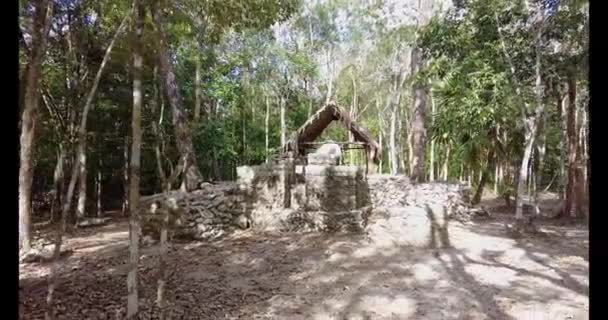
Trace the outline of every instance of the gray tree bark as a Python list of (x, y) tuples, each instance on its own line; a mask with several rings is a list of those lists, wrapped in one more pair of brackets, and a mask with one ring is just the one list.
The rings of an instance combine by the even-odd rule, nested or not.
[(281, 147), (284, 147), (287, 141), (286, 134), (287, 129), (286, 124), (286, 119), (285, 100), (283, 96), (281, 95), (279, 99), (280, 109), (280, 131), (281, 129), (280, 135), (281, 143)]
[(201, 64), (200, 57), (196, 56), (195, 77), (195, 99), (194, 120), (195, 124), (199, 121), (201, 112), (201, 101), (202, 97), (201, 82)]
[(517, 185), (516, 208), (516, 219), (520, 222), (523, 218), (523, 195), (525, 191), (525, 184), (528, 178), (528, 168), (534, 147), (540, 121), (543, 117), (545, 106), (542, 96), (542, 77), (541, 52), (542, 28), (542, 21), (538, 28), (535, 47), (536, 55), (535, 70), (536, 80), (535, 82), (536, 86), (535, 90), (536, 96), (536, 108), (533, 116), (529, 117), (524, 114), (525, 120), (525, 147), (520, 169)]
[(53, 11), (53, 7), (54, 1), (38, 0), (34, 2), (35, 10), (34, 23), (32, 37), (32, 48), (29, 60), (25, 82), (24, 105), (21, 117), (20, 154), (19, 181), (19, 243), (20, 251), (25, 252), (30, 251), (31, 247), (30, 223), (33, 173), (33, 152), (36, 122), (36, 117), (39, 106), (39, 91), (41, 71), (41, 65), (46, 51), (47, 37)]
[(269, 161), (270, 154), (269, 153), (269, 129), (270, 109), (270, 102), (268, 96), (266, 96), (265, 99), (266, 104), (265, 117), (265, 145), (266, 163), (270, 162)]
[[(431, 139), (430, 156), (429, 177), (429, 181), (432, 181), (431, 182), (435, 180), (435, 139)], [(432, 91), (430, 92), (431, 108), (431, 116), (434, 117), (435, 111), (435, 105), (432, 93)], [(432, 122), (433, 124), (433, 120), (431, 120)]]
[(450, 153), (451, 149), (451, 145), (447, 144), (446, 147), (446, 153), (442, 169), (442, 177), (444, 181), (448, 181), (449, 165)]
[[(426, 102), (429, 91), (428, 84), (416, 81), (413, 86), (413, 98), (414, 104), (411, 122), (412, 142), (412, 158), (410, 178), (411, 182), (424, 182), (425, 178), (424, 166), (426, 150)], [(420, 48), (416, 47), (412, 51), (412, 56), (411, 60), (412, 66), (412, 75), (416, 75), (420, 68), (424, 63), (422, 59), (422, 52)]]
[(138, 297), (138, 284), (137, 273), (139, 258), (139, 234), (140, 230), (138, 208), (139, 210), (140, 187), (139, 189), (140, 177), (140, 167), (141, 145), (142, 134), (141, 129), (141, 112), (143, 101), (143, 96), (142, 73), (143, 67), (142, 44), (144, 12), (143, 8), (143, 4), (141, 0), (134, 0), (133, 4), (134, 8), (133, 53), (133, 101), (132, 124), (132, 142), (131, 149), (129, 202), (130, 206), (129, 251), (129, 269), (127, 277), (127, 287), (128, 291), (127, 308), (127, 319), (132, 319), (136, 318), (139, 310)]

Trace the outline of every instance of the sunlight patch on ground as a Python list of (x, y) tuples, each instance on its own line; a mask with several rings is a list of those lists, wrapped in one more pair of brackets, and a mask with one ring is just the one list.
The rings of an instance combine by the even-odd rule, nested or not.
[(509, 286), (511, 282), (516, 276), (518, 272), (502, 267), (494, 267), (477, 264), (469, 264), (465, 266), (465, 271), (470, 274), (476, 274), (475, 280), (485, 285), (489, 285), (501, 287), (505, 287)]
[(511, 315), (516, 319), (545, 320), (583, 320), (588, 319), (588, 314), (585, 312), (580, 310), (576, 310), (570, 307), (552, 303), (550, 304), (517, 304), (512, 307), (509, 313)]
[(435, 270), (435, 269), (428, 265), (423, 263), (417, 263), (419, 264), (414, 264), (410, 269), (417, 281), (421, 281), (438, 280), (441, 276), (441, 274)]

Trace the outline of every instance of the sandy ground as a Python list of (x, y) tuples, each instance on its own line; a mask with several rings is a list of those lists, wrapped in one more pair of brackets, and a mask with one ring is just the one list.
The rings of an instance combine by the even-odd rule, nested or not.
[[(512, 215), (495, 213), (493, 219), (466, 224), (451, 221), (445, 239), (451, 246), (446, 249), (417, 248), (397, 246), (380, 246), (367, 240), (364, 235), (324, 235), (314, 234), (266, 235), (242, 233), (212, 243), (173, 243), (169, 255), (170, 319), (528, 319), (533, 320), (588, 319), (589, 296), (588, 269), (588, 229), (584, 226), (561, 226), (551, 222), (540, 222), (542, 234), (518, 239), (508, 237), (503, 223)], [(75, 252), (65, 259), (57, 295), (58, 319), (119, 319), (123, 317), (126, 298), (127, 223), (123, 220), (104, 227), (81, 231), (67, 239), (67, 246)], [(20, 264), (20, 319), (43, 319), (47, 279), (50, 263)], [(141, 319), (154, 319), (157, 313), (154, 306), (157, 268), (156, 247), (142, 248), (140, 276)]]

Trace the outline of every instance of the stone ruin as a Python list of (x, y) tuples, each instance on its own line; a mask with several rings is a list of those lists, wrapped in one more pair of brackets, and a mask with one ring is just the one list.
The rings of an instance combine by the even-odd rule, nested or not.
[[(157, 239), (159, 226), (157, 214), (148, 209), (152, 204), (168, 207), (174, 214), (172, 233), (173, 238), (183, 238), (200, 240), (218, 237), (238, 229), (250, 229), (254, 231), (314, 231), (333, 232), (338, 231), (357, 232), (366, 231), (372, 238), (381, 232), (383, 238), (392, 237), (390, 241), (417, 245), (430, 239), (428, 226), (436, 225), (438, 229), (449, 218), (466, 217), (469, 200), (469, 190), (462, 185), (445, 183), (412, 184), (407, 177), (371, 174), (368, 167), (341, 165), (342, 151), (339, 144), (329, 143), (321, 145), (315, 152), (305, 155), (301, 148), (305, 143), (301, 137), (307, 126), (316, 125), (309, 120), (299, 131), (300, 135), (288, 143), (281, 158), (262, 165), (237, 167), (237, 182), (204, 183), (199, 190), (188, 193), (177, 191), (142, 198), (143, 234)], [(370, 143), (364, 146), (371, 161), (378, 161), (379, 146)], [(368, 136), (360, 130), (359, 138), (364, 141)], [(317, 112), (316, 116), (328, 111), (327, 107)], [(168, 198), (172, 200), (173, 206), (169, 205)], [(355, 126), (349, 121), (345, 121), (348, 125)]]

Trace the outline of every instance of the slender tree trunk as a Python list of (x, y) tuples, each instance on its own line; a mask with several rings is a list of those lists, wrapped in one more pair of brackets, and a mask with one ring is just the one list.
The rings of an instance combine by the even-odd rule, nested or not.
[(528, 197), (530, 200), (532, 193), (532, 181), (533, 173), (534, 157), (535, 153), (533, 148), (532, 152), (528, 166), (527, 179), (526, 181), (527, 185), (527, 191)]
[[(85, 218), (86, 204), (86, 195), (87, 179), (86, 160), (86, 156), (84, 153), (78, 157), (77, 163), (80, 169), (79, 178), (79, 188), (77, 204), (76, 211), (76, 219), (80, 220)], [(86, 149), (86, 142), (78, 142), (82, 144), (83, 149)], [(78, 154), (80, 154), (80, 144), (77, 149)], [(84, 138), (80, 137), (79, 140), (81, 139), (86, 140), (86, 133)]]
[(535, 68), (536, 78), (536, 104), (537, 102), (535, 113), (532, 117), (526, 117), (526, 123), (524, 123), (525, 131), (525, 147), (520, 169), (520, 172), (517, 185), (516, 208), (516, 219), (520, 222), (523, 218), (523, 198), (525, 183), (528, 179), (527, 172), (528, 167), (533, 151), (538, 128), (540, 121), (543, 117), (545, 105), (542, 96), (543, 90), (542, 90), (541, 57), (542, 21), (536, 36), (535, 53), (536, 51), (536, 64)]
[(20, 156), (19, 179), (19, 243), (20, 251), (27, 252), (31, 250), (30, 218), (31, 214), (31, 205), (33, 174), (33, 155), (36, 121), (36, 117), (39, 106), (39, 90), (41, 71), (41, 65), (45, 55), (46, 50), (47, 36), (50, 25), (53, 9), (54, 1), (39, 0), (35, 2), (35, 10), (34, 23), (32, 37), (32, 47), (26, 77), (26, 84), (24, 98), (24, 109), (21, 115)]
[[(166, 177), (165, 172), (163, 168), (163, 154), (162, 150), (163, 138), (159, 129), (159, 126), (162, 125), (162, 109), (159, 115), (159, 122), (152, 121), (152, 130), (156, 140), (154, 147), (155, 156), (157, 161), (157, 169), (161, 182), (161, 188), (164, 192), (165, 188), (171, 189), (171, 185), (166, 185)], [(159, 95), (158, 85), (157, 80), (158, 69), (156, 64), (153, 69), (153, 77), (154, 83), (152, 100), (150, 101), (151, 111), (154, 115), (157, 111), (157, 102)]]
[(53, 177), (53, 187), (55, 194), (52, 207), (51, 208), (51, 221), (55, 221), (55, 207), (54, 203), (57, 203), (59, 208), (59, 213), (63, 201), (64, 183), (64, 169), (66, 158), (66, 152), (63, 143), (60, 143), (58, 152), (57, 157), (57, 161)]
[(286, 111), (285, 100), (282, 94), (279, 100), (280, 108), (280, 124), (281, 130), (280, 134), (281, 142), (281, 147), (284, 147), (287, 141), (286, 134), (287, 129), (286, 124)]
[(270, 154), (269, 153), (269, 129), (270, 109), (270, 104), (268, 96), (266, 96), (265, 99), (266, 104), (265, 119), (265, 145), (266, 163), (269, 163)]
[[(169, 211), (166, 207), (163, 212), (163, 216), (160, 233), (160, 243), (159, 264), (157, 286), (157, 304), (159, 308), (160, 312), (159, 319), (162, 320), (167, 319), (166, 287), (166, 259), (168, 251), (168, 245), (167, 241), (168, 235)], [(168, 188), (165, 188), (165, 195), (169, 192)]]
[(405, 80), (405, 76), (401, 74), (395, 78), (391, 95), (388, 100), (389, 105), (391, 114), (390, 115), (389, 147), (390, 171), (391, 175), (396, 175), (399, 171), (398, 154), (397, 133), (397, 128), (399, 121), (399, 110), (401, 99), (401, 89)]
[(566, 177), (565, 168), (566, 164), (567, 134), (567, 119), (565, 107), (564, 100), (567, 96), (562, 97), (562, 94), (558, 88), (555, 93), (557, 112), (559, 120), (560, 125), (559, 136), (559, 148), (560, 152), (559, 165), (559, 178), (558, 182), (559, 186), (559, 196), (560, 200), (564, 200), (565, 196)]
[[(164, 208), (160, 230), (160, 241), (159, 264), (157, 284), (157, 305), (160, 311), (159, 318), (166, 319), (166, 265), (167, 247), (169, 212), (169, 208)], [(162, 110), (157, 125), (156, 121), (152, 121), (152, 127), (155, 138), (155, 156), (157, 164), (157, 169), (160, 180), (162, 192), (165, 194), (165, 199), (168, 199), (169, 193), (171, 189), (171, 180), (176, 172), (172, 172), (171, 177), (167, 177), (163, 168), (163, 155), (161, 151), (161, 147), (163, 138), (157, 126), (162, 125)], [(159, 90), (157, 88), (157, 77), (158, 69), (155, 64), (153, 71), (154, 84), (152, 101), (150, 101), (151, 111), (153, 115), (157, 112), (157, 102)], [(154, 206), (152, 210), (158, 210)]]
[(123, 195), (122, 212), (123, 216), (127, 216), (129, 208), (129, 198), (128, 194), (129, 186), (129, 170), (130, 172), (129, 165), (129, 138), (127, 134), (124, 140), (124, 148), (123, 157), (124, 161), (123, 170)]
[[(312, 85), (313, 78), (309, 77), (308, 83), (307, 92), (309, 98), (308, 113), (308, 117), (309, 119), (312, 115), (313, 109), (313, 104), (312, 91), (313, 83)], [(309, 55), (312, 56), (314, 52), (313, 51), (313, 37), (312, 20), (310, 14), (308, 16), (309, 38)]]
[(151, 10), (159, 40), (158, 51), (161, 73), (164, 80), (164, 89), (171, 105), (177, 148), (182, 158), (186, 158), (188, 171), (184, 178), (185, 186), (186, 190), (190, 191), (198, 188), (199, 182), (203, 180), (197, 164), (190, 130), (187, 123), (187, 119), (185, 115), (181, 96), (178, 89), (177, 82), (172, 63), (172, 55), (169, 48), (164, 28), (165, 24), (162, 16), (163, 6), (152, 7)]
[(396, 137), (396, 115), (397, 109), (394, 105), (391, 108), (390, 121), (389, 142), (389, 146), (390, 168), (390, 175), (397, 175), (398, 162), (397, 158)]
[[(356, 122), (357, 120), (357, 87), (355, 79), (353, 75), (351, 73), (351, 80), (353, 88), (353, 95), (352, 100), (351, 109), (349, 113), (352, 120)], [(355, 164), (355, 155), (353, 151), (351, 149), (350, 156), (350, 164), (353, 165)], [(349, 130), (348, 134), (349, 138), (349, 142), (354, 142), (355, 140), (353, 134)]]
[(460, 167), (459, 181), (462, 182), (463, 182), (464, 176), (464, 166), (462, 163)]
[[(379, 145), (382, 151), (383, 148), (383, 131), (381, 127), (378, 132), (379, 136)], [(380, 175), (383, 171), (383, 158), (381, 155), (380, 158), (378, 169), (378, 173), (380, 173)]]
[(589, 159), (588, 130), (589, 126), (588, 111), (586, 106), (583, 106), (582, 111), (581, 140), (579, 143), (581, 146), (581, 163), (582, 167), (581, 178), (582, 184), (581, 182), (582, 193), (579, 201), (583, 206), (584, 210), (583, 213), (585, 213), (588, 219), (589, 207), (589, 164)]
[[(410, 178), (412, 182), (424, 182), (425, 178), (424, 169), (426, 145), (426, 100), (428, 96), (429, 89), (426, 83), (417, 82), (413, 84), (413, 102), (414, 100), (413, 113), (411, 122), (412, 142), (412, 160)], [(416, 46), (412, 51), (412, 56), (411, 60), (412, 66), (412, 75), (415, 75), (423, 64), (422, 57), (422, 52), (420, 48)]]
[(499, 186), (502, 184), (504, 184), (504, 166), (502, 162), (499, 162), (498, 170), (498, 174), (497, 178)]
[(452, 145), (448, 144), (446, 146), (446, 152), (445, 159), (443, 164), (442, 173), (442, 177), (444, 181), (448, 181), (449, 167), (449, 162), (450, 156), (451, 146)]
[(194, 122), (197, 124), (200, 118), (201, 108), (202, 91), (201, 88), (201, 64), (200, 57), (197, 56), (195, 60), (196, 64), (195, 69), (195, 101), (194, 118)]
[(576, 195), (577, 185), (576, 177), (577, 165), (577, 151), (576, 118), (576, 96), (577, 92), (576, 85), (576, 81), (573, 74), (570, 74), (568, 80), (568, 93), (567, 116), (567, 141), (568, 145), (567, 152), (568, 156), (567, 173), (567, 182), (564, 207), (563, 213), (574, 218), (578, 216)]
[(500, 166), (499, 164), (495, 166), (494, 181), (494, 189), (493, 187), (494, 195), (497, 196), (498, 196), (499, 175)]
[(473, 204), (478, 204), (480, 203), (484, 188), (486, 184), (491, 171), (494, 165), (495, 158), (494, 155), (494, 151), (492, 148), (488, 153), (487, 159), (487, 163), (486, 167), (483, 171), (482, 169), (480, 180), (475, 194), (472, 201)]
[(97, 196), (96, 194), (97, 202), (97, 217), (101, 217), (103, 211), (102, 204), (102, 200), (101, 196), (102, 192), (101, 191), (102, 185), (101, 180), (102, 182), (102, 161), (100, 157), (99, 162), (99, 167), (97, 173), (96, 182), (96, 186)]
[[(129, 256), (129, 269), (127, 277), (128, 298), (127, 301), (127, 319), (133, 319), (137, 317), (139, 307), (138, 298), (138, 286), (137, 273), (139, 258), (139, 234), (140, 230), (138, 213), (139, 207), (140, 187), (139, 189), (140, 177), (140, 157), (142, 136), (141, 127), (141, 114), (143, 95), (142, 75), (143, 67), (142, 45), (143, 25), (144, 16), (142, 0), (134, 0), (134, 14), (133, 51), (133, 103), (132, 126), (132, 139), (130, 173), (130, 180), (129, 197), (130, 201)], [(180, 136), (176, 138), (179, 140)]]
[(535, 207), (535, 213), (540, 216), (540, 209), (538, 199), (538, 190), (542, 189), (544, 163), (546, 151), (546, 137), (547, 121), (547, 117), (543, 115), (539, 129), (539, 140), (537, 148), (538, 167), (536, 169), (536, 174), (534, 178), (534, 192), (533, 192)]
[[(435, 180), (435, 139), (431, 139), (430, 161), (429, 174), (429, 179), (431, 182)], [(435, 109), (435, 105), (433, 97), (432, 91), (430, 91), (431, 109), (431, 123), (435, 122), (434, 121)]]
[(45, 319), (48, 320), (54, 319), (54, 292), (57, 286), (57, 278), (60, 268), (60, 261), (59, 261), (63, 236), (66, 229), (68, 212), (71, 206), (75, 187), (78, 178), (79, 168), (75, 159), (74, 158), (70, 181), (66, 193), (61, 213), (61, 223), (56, 232), (54, 242), (53, 263), (48, 278), (48, 289), (46, 301), (47, 307), (45, 315)]
[(88, 114), (104, 70), (107, 63), (110, 59), (112, 50), (117, 39), (126, 27), (129, 16), (128, 14), (122, 21), (106, 50), (102, 61), (99, 67), (92, 86), (87, 96), (79, 128), (77, 152), (76, 157), (80, 172), (79, 177), (80, 177), (78, 202), (76, 214), (77, 218), (81, 219), (85, 217), (87, 186), (86, 154), (87, 134), (87, 124)]
[(333, 93), (332, 91), (333, 89), (333, 74), (334, 70), (331, 66), (333, 59), (333, 45), (332, 45), (326, 50), (327, 68), (328, 66), (329, 76), (327, 87), (327, 94), (325, 104), (327, 105), (331, 101)]

